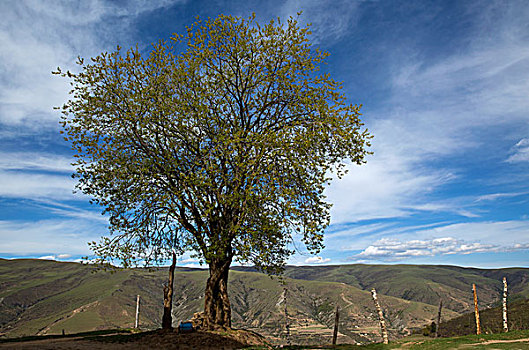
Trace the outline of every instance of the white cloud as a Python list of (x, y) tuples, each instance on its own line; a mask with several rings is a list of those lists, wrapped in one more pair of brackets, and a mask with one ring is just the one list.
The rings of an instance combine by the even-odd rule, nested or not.
[(188, 264), (180, 265), (180, 266), (189, 268), (202, 269), (206, 268), (206, 266), (198, 264), (199, 263), (190, 263)]
[(49, 153), (27, 152), (0, 152), (0, 170), (29, 170), (48, 171), (70, 173), (74, 172), (74, 167), (70, 164), (75, 160), (72, 158)]
[(331, 259), (329, 258), (323, 258), (320, 256), (313, 256), (313, 257), (306, 258), (304, 262), (308, 264), (321, 264), (326, 263), (331, 261)]
[[(75, 195), (72, 193), (75, 187), (75, 181), (68, 176), (64, 176), (47, 174), (38, 174), (15, 171), (4, 171), (0, 170), (0, 197), (18, 198), (39, 199), (45, 198), (59, 200), (73, 200), (82, 198), (81, 195)], [(86, 197), (82, 199), (87, 200)]]
[[(48, 211), (52, 214), (57, 215), (62, 217), (66, 217), (89, 221), (97, 222), (102, 223), (108, 223), (108, 215), (101, 215), (101, 207), (95, 206), (91, 207), (94, 209), (84, 209), (71, 205), (66, 204), (56, 201), (48, 199), (33, 199), (33, 205), (40, 207)], [(87, 201), (89, 197), (79, 197), (80, 201)]]
[(430, 240), (421, 240), (401, 241), (394, 239), (382, 239), (375, 242), (353, 258), (387, 260), (399, 260), (407, 258), (452, 254), (468, 254), (482, 252), (490, 252), (498, 250), (498, 246), (490, 245), (485, 245), (478, 242), (469, 243), (450, 237), (444, 237)]
[(45, 255), (47, 256), (42, 256), (37, 259), (46, 260), (56, 260), (56, 257), (53, 255)]
[(68, 82), (64, 79), (52, 76), (51, 72), (58, 66), (68, 69), (72, 69), (77, 56), (92, 57), (107, 49), (115, 47), (117, 43), (130, 45), (132, 39), (129, 28), (131, 20), (142, 14), (181, 1), (129, 1), (121, 2), (98, 0), (91, 1), (55, 1), (51, 2), (33, 1), (0, 1), (0, 10), (3, 20), (0, 29), (0, 63), (3, 69), (0, 73), (0, 80), (5, 81), (0, 92), (0, 123), (8, 125), (22, 125), (33, 130), (56, 127), (58, 122), (58, 112), (51, 110), (55, 106), (59, 106), (67, 100), (69, 87)]
[[(529, 249), (529, 221), (506, 221), (502, 222), (488, 222), (451, 224), (422, 230), (410, 231), (400, 234), (387, 230), (376, 235), (385, 236), (372, 243), (358, 254), (352, 257), (353, 260), (366, 259), (391, 261), (423, 256), (432, 256), (456, 254), (465, 254), (491, 252), (504, 252)], [(425, 239), (422, 237), (436, 237)]]
[(32, 222), (6, 221), (0, 221), (0, 253), (5, 255), (32, 256), (44, 255), (57, 257), (67, 251), (69, 255), (86, 255), (91, 254), (86, 243), (90, 241), (98, 241), (101, 236), (107, 234), (106, 225), (82, 220), (66, 220), (54, 219), (52, 220), (44, 220)]
[(485, 201), (491, 201), (502, 198), (507, 198), (521, 196), (529, 193), (529, 192), (515, 192), (511, 193), (495, 193), (479, 196), (476, 200), (476, 202)]
[(76, 199), (82, 196), (72, 194), (75, 186), (75, 181), (69, 176), (74, 170), (70, 163), (73, 159), (62, 156), (47, 153), (37, 152), (0, 152), (0, 197), (35, 199)]
[[(58, 260), (67, 259), (71, 257), (71, 255), (69, 254), (60, 254), (56, 255), (49, 255), (38, 257), (38, 259), (45, 260)], [(80, 259), (75, 259), (78, 260), (82, 260)]]
[(481, 222), (461, 223), (442, 226), (427, 230), (415, 232), (415, 234), (423, 237), (448, 236), (457, 237), (468, 242), (478, 241), (502, 247), (513, 246), (518, 243), (523, 244), (529, 242), (529, 237), (527, 233), (529, 232), (529, 221), (521, 220), (513, 220), (511, 221), (493, 221)]
[(529, 138), (522, 138), (511, 150), (511, 154), (506, 161), (511, 163), (518, 162), (525, 162), (529, 161)]
[(359, 166), (349, 166), (350, 172), (342, 179), (333, 181), (331, 185), (326, 189), (325, 194), (333, 205), (331, 210), (332, 222), (336, 224), (379, 218), (401, 217), (409, 215), (411, 210), (441, 211), (447, 208), (433, 207), (426, 200), (426, 195), (452, 180), (455, 176), (447, 171), (421, 170), (415, 162), (405, 160), (397, 155), (390, 157), (381, 153), (378, 157), (371, 157), (365, 165)]

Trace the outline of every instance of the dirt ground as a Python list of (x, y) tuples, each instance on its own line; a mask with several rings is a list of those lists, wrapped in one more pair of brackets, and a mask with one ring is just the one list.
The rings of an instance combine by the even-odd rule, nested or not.
[(199, 331), (191, 333), (180, 334), (176, 331), (168, 331), (158, 330), (151, 332), (132, 335), (114, 334), (102, 336), (92, 337), (60, 338), (0, 343), (0, 349), (11, 349), (20, 350), (25, 349), (39, 350), (56, 349), (60, 350), (115, 349), (121, 350), (130, 349), (174, 349), (185, 350), (198, 349), (211, 350), (215, 349), (224, 350), (240, 349), (252, 345), (266, 345), (264, 338), (255, 333), (243, 330), (233, 330), (218, 332), (209, 332)]

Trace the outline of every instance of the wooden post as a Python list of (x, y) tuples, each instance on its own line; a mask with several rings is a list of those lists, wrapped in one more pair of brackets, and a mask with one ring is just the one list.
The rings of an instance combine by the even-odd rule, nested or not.
[(377, 310), (379, 318), (381, 330), (382, 332), (383, 341), (384, 345), (389, 343), (387, 331), (383, 314), (379, 303), (377, 298), (377, 294), (375, 289), (374, 287), (371, 291), (375, 306)]
[(337, 304), (336, 311), (335, 320), (333, 336), (332, 343), (332, 345), (336, 345), (337, 337), (338, 333), (339, 317), (339, 308)]
[(504, 332), (508, 332), (507, 312), (507, 282), (506, 277), (503, 277), (503, 283), (504, 287), (503, 294), (503, 328)]
[(284, 306), (285, 326), (285, 335), (287, 343), (287, 345), (290, 345), (290, 337), (289, 320), (287, 306), (287, 289), (285, 285), (284, 289), (284, 293), (283, 298), (284, 302)]
[(437, 320), (436, 328), (435, 333), (435, 337), (436, 339), (439, 335), (439, 330), (441, 321), (442, 303), (442, 299), (440, 299), (438, 311)]
[(137, 295), (136, 309), (135, 322), (135, 328), (137, 329), (139, 326), (139, 322), (140, 304), (140, 295)]
[(169, 269), (169, 279), (167, 285), (164, 286), (164, 310), (162, 320), (162, 329), (172, 329), (172, 302), (173, 288), (174, 274), (176, 262), (176, 255), (173, 250), (172, 257), (172, 263)]
[(481, 334), (481, 330), (479, 317), (478, 304), (477, 294), (476, 290), (476, 286), (477, 285), (473, 284), (473, 292), (475, 311), (476, 330), (476, 334), (479, 335)]

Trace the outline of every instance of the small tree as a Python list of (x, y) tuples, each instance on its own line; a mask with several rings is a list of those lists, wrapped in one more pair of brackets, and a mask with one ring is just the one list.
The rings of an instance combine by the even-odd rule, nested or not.
[(292, 252), (293, 233), (299, 233), (309, 252), (317, 253), (322, 249), (323, 231), (330, 221), (329, 204), (324, 201), (323, 191), (333, 171), (341, 178), (345, 170), (344, 158), (361, 165), (364, 161), (370, 137), (360, 120), (360, 106), (347, 104), (340, 85), (325, 74), (318, 75), (318, 66), (328, 54), (311, 48), (308, 38), (309, 28), (300, 28), (293, 17), (284, 26), (279, 20), (260, 27), (254, 20), (221, 15), (217, 18), (196, 22), (184, 36), (175, 34), (169, 43), (160, 41), (145, 58), (136, 47), (122, 54), (121, 49), (92, 58), (89, 64), (79, 59), (80, 73), (54, 72), (72, 78), (72, 97), (63, 107), (62, 125), (65, 136), (77, 153), (76, 174), (79, 190), (93, 197), (109, 216), (111, 236), (90, 244), (100, 262), (119, 259), (125, 267), (140, 261), (160, 264), (174, 250), (180, 254), (188, 250), (210, 267), (205, 293), (205, 327), (231, 326), (231, 311), (227, 290), (229, 268), (233, 260), (252, 264), (268, 274), (279, 273)]

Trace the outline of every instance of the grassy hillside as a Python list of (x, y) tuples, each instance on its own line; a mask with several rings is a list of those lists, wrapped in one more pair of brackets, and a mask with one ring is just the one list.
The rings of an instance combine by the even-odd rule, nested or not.
[[(447, 337), (475, 334), (476, 330), (474, 311), (457, 317), (446, 322), (442, 322), (440, 331), (442, 336), (449, 336)], [(521, 330), (529, 328), (529, 299), (517, 300), (508, 304), (508, 311), (507, 315), (509, 330)], [(482, 333), (488, 334), (495, 333), (501, 333), (503, 330), (502, 307), (498, 306), (490, 309), (480, 310), (480, 322)]]
[(488, 307), (493, 306), (500, 300), (503, 286), (502, 277), (507, 277), (510, 292), (512, 297), (522, 299), (529, 297), (529, 269), (519, 268), (497, 269), (485, 269), (465, 268), (453, 266), (421, 265), (370, 265), (357, 264), (353, 265), (288, 267), (285, 273), (287, 277), (297, 279), (341, 282), (360, 289), (369, 290), (374, 287), (380, 293), (393, 296), (407, 300), (423, 302), (432, 305), (438, 305), (440, 296), (442, 296), (444, 307), (453, 311), (462, 313), (473, 310), (473, 299), (471, 287), (474, 282), (478, 287), (479, 299), (482, 307)]
[[(47, 334), (69, 333), (102, 329), (130, 327), (134, 324), (136, 294), (141, 295), (141, 327), (148, 329), (161, 325), (163, 286), (167, 278), (167, 268), (155, 269), (129, 269), (112, 272), (98, 271), (93, 266), (38, 260), (0, 260), (0, 334), (10, 337), (24, 335)], [(303, 343), (330, 339), (332, 332), (335, 308), (338, 304), (341, 311), (340, 332), (339, 338), (344, 342), (369, 342), (379, 338), (378, 322), (369, 291), (339, 282), (313, 281), (285, 278), (285, 285), (260, 273), (245, 271), (231, 271), (229, 288), (234, 326), (252, 329), (279, 343), (284, 337), (285, 323), (284, 308), (286, 303), (292, 342)], [(436, 306), (410, 301), (390, 296), (380, 295), (380, 301), (385, 312), (392, 338), (407, 334), (409, 329), (429, 322), (435, 316)], [(173, 312), (175, 325), (181, 320), (189, 319), (193, 313), (202, 310), (204, 287), (208, 271), (196, 269), (177, 269), (175, 276), (175, 287)], [(287, 290), (286, 302), (282, 297), (285, 286)], [(454, 318), (458, 313), (448, 312)]]
[(514, 332), (483, 335), (471, 335), (447, 338), (440, 338), (434, 339), (421, 336), (413, 336), (400, 339), (387, 345), (381, 344), (371, 344), (363, 346), (350, 346), (346, 345), (338, 346), (337, 349), (344, 350), (360, 349), (383, 350), (397, 349), (420, 350), (442, 350), (465, 349), (488, 349), (492, 350), (505, 349), (516, 350), (529, 349), (529, 331), (514, 331)]
[[(331, 348), (339, 350), (385, 350), (396, 349), (419, 350), (428, 350), (481, 349), (488, 349), (492, 350), (505, 349), (514, 350), (529, 349), (529, 331), (516, 331), (507, 333), (503, 333), (484, 335), (473, 335), (445, 338), (430, 338), (418, 335), (403, 338), (393, 341), (386, 345), (381, 343), (371, 344), (360, 346), (343, 344), (332, 347), (328, 345), (312, 345), (309, 349), (327, 349)], [(307, 347), (291, 346), (283, 348), (289, 350), (298, 350), (305, 349)], [(254, 349), (264, 349), (256, 347)]]

